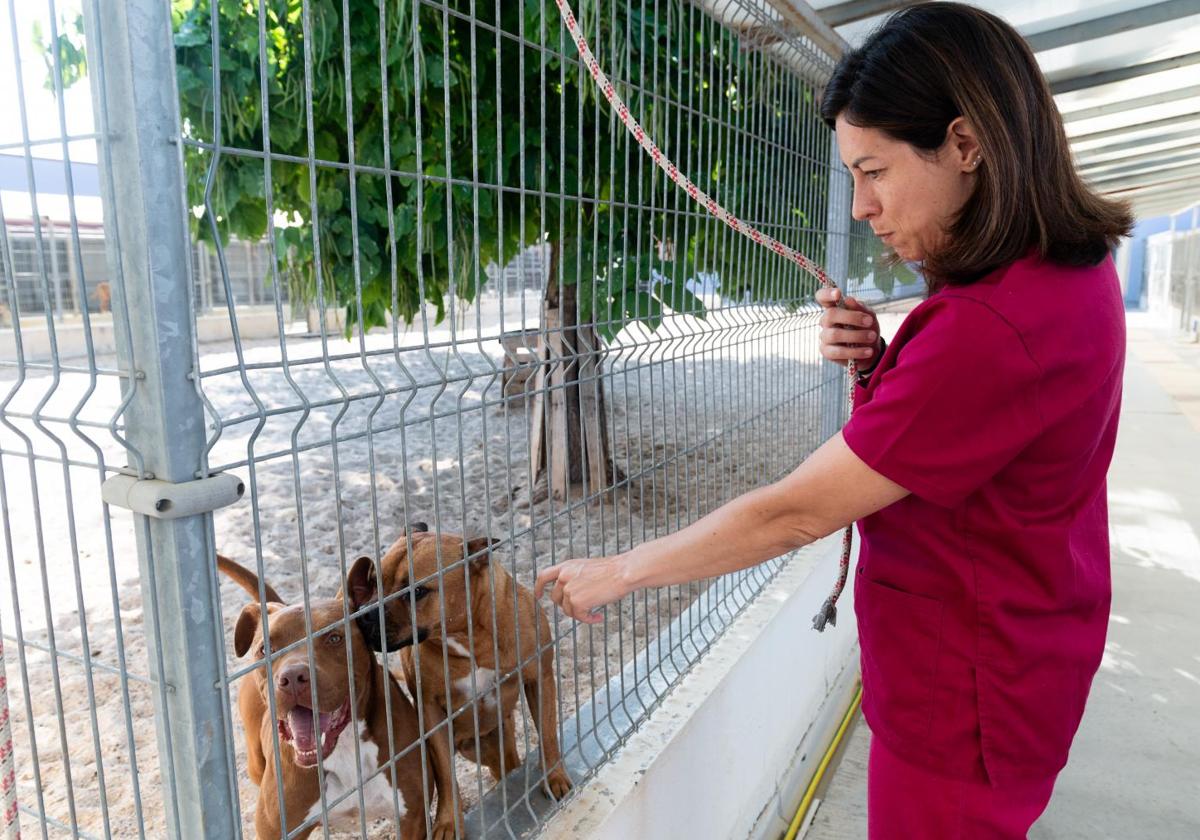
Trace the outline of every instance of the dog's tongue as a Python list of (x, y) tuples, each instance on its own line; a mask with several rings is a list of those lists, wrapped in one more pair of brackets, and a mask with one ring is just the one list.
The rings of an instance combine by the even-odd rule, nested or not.
[(300, 706), (295, 706), (288, 712), (288, 725), (291, 731), (294, 744), (297, 750), (304, 752), (309, 752), (316, 749), (318, 733), (315, 725), (316, 719), (312, 709)]

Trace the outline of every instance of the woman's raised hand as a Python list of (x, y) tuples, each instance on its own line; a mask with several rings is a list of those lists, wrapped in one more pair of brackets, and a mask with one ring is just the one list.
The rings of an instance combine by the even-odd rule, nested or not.
[(881, 344), (878, 320), (871, 309), (853, 297), (846, 297), (844, 306), (837, 305), (843, 298), (841, 291), (837, 289), (821, 288), (816, 294), (816, 300), (824, 309), (820, 321), (820, 351), (823, 357), (844, 366), (852, 359), (856, 361), (859, 371), (865, 373), (874, 368), (880, 354)]

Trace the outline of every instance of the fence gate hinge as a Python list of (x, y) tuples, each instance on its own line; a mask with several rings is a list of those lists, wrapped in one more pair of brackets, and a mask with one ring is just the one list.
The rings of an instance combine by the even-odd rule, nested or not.
[(244, 482), (234, 474), (220, 473), (204, 478), (178, 483), (155, 479), (144, 479), (122, 474), (113, 475), (102, 483), (102, 499), (110, 505), (127, 509), (135, 513), (160, 519), (171, 519), (207, 513), (235, 503), (241, 498), (245, 490)]

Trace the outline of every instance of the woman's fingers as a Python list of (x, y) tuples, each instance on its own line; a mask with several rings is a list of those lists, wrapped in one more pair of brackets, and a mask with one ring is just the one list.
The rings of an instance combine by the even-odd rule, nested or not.
[(830, 308), (823, 312), (819, 321), (821, 327), (875, 328), (877, 323), (874, 313), (867, 311), (858, 311), (836, 308)]
[(542, 570), (537, 576), (535, 584), (535, 598), (540, 598), (544, 590), (547, 585), (556, 581), (563, 570), (563, 564), (558, 564)]
[(851, 360), (864, 361), (873, 359), (878, 351), (879, 329), (877, 319), (872, 311), (855, 298), (845, 298), (845, 307), (836, 304), (843, 299), (839, 289), (822, 289), (817, 292), (817, 299), (825, 308), (820, 317), (819, 350), (825, 359), (842, 364)]
[(872, 313), (871, 309), (856, 298), (844, 296), (839, 288), (823, 287), (816, 292), (815, 298), (818, 304), (827, 309), (836, 308), (844, 310)]
[(571, 597), (569, 592), (565, 592), (562, 602), (560, 606), (564, 613), (575, 620), (586, 623), (595, 623), (603, 618), (598, 615), (592, 615), (585, 609), (576, 605)]
[[(819, 336), (819, 345), (822, 356), (828, 360), (840, 363), (844, 363), (850, 360), (870, 360), (877, 354), (879, 333), (875, 330), (857, 327), (831, 325), (822, 327)], [(830, 310), (829, 314), (835, 310)]]
[(539, 597), (547, 590), (551, 600), (569, 617), (585, 623), (594, 624), (603, 620), (601, 607), (622, 597), (620, 585), (612, 579), (610, 558), (595, 558), (590, 561), (575, 559), (545, 569), (538, 575), (535, 585), (535, 597)]
[(847, 347), (835, 344), (822, 344), (820, 350), (823, 357), (830, 361), (837, 362), (846, 362), (850, 360), (868, 360), (873, 358), (875, 354), (875, 349), (868, 347)]
[(823, 345), (832, 344), (868, 347), (874, 347), (879, 336), (874, 330), (864, 330), (826, 327), (821, 330), (820, 340)]
[(858, 311), (867, 313), (873, 315), (873, 311), (866, 305), (856, 298), (851, 296), (845, 298), (845, 309), (853, 311)]

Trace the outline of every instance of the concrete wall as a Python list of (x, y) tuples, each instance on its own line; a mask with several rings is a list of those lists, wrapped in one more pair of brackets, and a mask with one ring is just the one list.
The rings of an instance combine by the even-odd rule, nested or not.
[[(238, 325), (243, 339), (273, 338), (278, 334), (275, 309), (269, 306), (243, 307), (238, 309)], [(60, 360), (82, 358), (87, 352), (83, 319), (73, 316), (54, 325)], [(50, 358), (50, 334), (43, 319), (23, 319), (21, 331), (22, 348), (27, 361), (44, 361)], [(197, 339), (201, 343), (230, 340), (232, 333), (228, 316), (224, 311), (204, 314), (196, 318)], [(100, 357), (115, 354), (116, 348), (111, 313), (91, 315), (91, 336), (95, 353)], [(16, 337), (13, 329), (0, 329), (0, 358), (16, 359)], [(330, 328), (336, 331), (341, 329), (331, 323)]]

